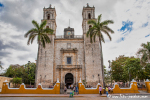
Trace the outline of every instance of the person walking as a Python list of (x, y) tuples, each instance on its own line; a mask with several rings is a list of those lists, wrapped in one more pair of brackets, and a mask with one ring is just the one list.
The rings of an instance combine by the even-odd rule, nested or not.
[(110, 86), (108, 86), (108, 90), (110, 94)]
[(64, 90), (64, 94), (67, 94), (67, 87), (65, 85)]
[(75, 91), (78, 96), (78, 88), (76, 84)]
[(73, 84), (71, 84), (71, 88), (73, 91)]
[(106, 89), (106, 94), (108, 98), (108, 88), (107, 85), (105, 91)]
[(113, 89), (111, 85), (111, 95), (113, 93)]
[(100, 95), (102, 95), (102, 87), (100, 85), (99, 90)]
[(73, 88), (73, 92), (75, 95), (75, 85)]

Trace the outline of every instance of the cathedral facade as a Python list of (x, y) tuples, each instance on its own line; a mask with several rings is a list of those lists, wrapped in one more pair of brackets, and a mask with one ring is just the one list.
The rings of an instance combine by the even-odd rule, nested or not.
[(83, 31), (82, 35), (75, 35), (74, 28), (68, 27), (69, 28), (64, 28), (64, 35), (60, 36), (57, 36), (56, 29), (57, 28), (56, 21), (56, 10), (50, 6), (47, 8), (43, 8), (43, 17), (42, 21), (47, 20), (47, 25), (45, 26), (54, 30), (54, 34), (49, 36), (51, 40), (51, 44), (46, 44), (46, 48), (43, 48), (40, 44), (39, 46), (37, 64), (36, 75), (35, 80), (36, 86), (40, 83), (41, 83), (43, 87), (47, 87), (50, 85), (54, 85), (59, 78), (60, 83), (67, 86), (71, 84), (76, 84), (78, 83), (80, 79), (88, 85), (95, 86), (100, 82), (101, 85), (103, 85), (102, 71), (101, 64), (101, 58), (99, 40), (97, 36), (95, 43), (90, 43), (90, 38), (85, 36), (88, 30), (88, 29), (93, 26), (87, 24), (88, 20), (92, 20), (90, 19), (97, 20), (95, 17), (95, 6), (91, 7), (88, 5), (85, 7), (83, 7), (82, 14), (83, 21), (82, 22), (82, 27)]

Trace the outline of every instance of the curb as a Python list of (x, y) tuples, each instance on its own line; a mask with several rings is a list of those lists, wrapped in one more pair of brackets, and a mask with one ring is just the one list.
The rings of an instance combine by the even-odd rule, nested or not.
[[(69, 95), (42, 95), (38, 94), (40, 95), (30, 94), (31, 95), (26, 94), (20, 95), (22, 94), (0, 94), (0, 97), (59, 97), (57, 98), (61, 97), (72, 98), (85, 97), (92, 97), (90, 96), (94, 97), (93, 96), (96, 97), (108, 97), (105, 95), (100, 95), (102, 96), (98, 95), (94, 95), (92, 96), (91, 94), (91, 96), (87, 95), (74, 95), (73, 97), (69, 97)], [(135, 93), (131, 94), (126, 94), (128, 93), (124, 94), (121, 95), (150, 95), (150, 93), (140, 94), (133, 94)], [(112, 94), (112, 96), (118, 96), (121, 94)], [(111, 95), (111, 94), (110, 93), (110, 95)]]

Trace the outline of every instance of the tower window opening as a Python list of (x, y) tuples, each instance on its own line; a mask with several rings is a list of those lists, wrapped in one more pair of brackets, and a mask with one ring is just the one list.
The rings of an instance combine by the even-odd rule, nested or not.
[(50, 14), (48, 14), (47, 18), (49, 21), (50, 17)]
[(93, 26), (89, 25), (89, 29)]
[(49, 28), (49, 26), (46, 26), (46, 28)]
[(91, 19), (91, 14), (89, 13), (88, 15), (88, 19)]

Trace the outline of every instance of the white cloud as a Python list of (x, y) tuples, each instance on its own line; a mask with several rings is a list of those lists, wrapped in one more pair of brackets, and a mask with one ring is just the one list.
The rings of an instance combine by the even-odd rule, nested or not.
[[(109, 41), (107, 36), (105, 36), (106, 44), (103, 43), (104, 64), (108, 67), (108, 60), (114, 59), (120, 55), (131, 56), (135, 56), (135, 54), (140, 47), (141, 43), (146, 43), (150, 37), (144, 37), (150, 33), (150, 3), (146, 0), (111, 0), (113, 1), (107, 0), (93, 0), (95, 1), (89, 0), (56, 0), (58, 1), (52, 0), (38, 0), (27, 1), (25, 0), (0, 0), (0, 3), (4, 4), (4, 8), (0, 12), (0, 42), (1, 40), (3, 45), (0, 47), (0, 51), (4, 53), (2, 56), (0, 54), (0, 59), (2, 62), (4, 67), (7, 68), (11, 64), (25, 64), (29, 60), (34, 61), (37, 56), (37, 49), (38, 49), (36, 41), (31, 45), (27, 46), (27, 40), (23, 36), (29, 29), (34, 26), (30, 23), (33, 19), (40, 23), (43, 16), (43, 10), (44, 6), (47, 8), (51, 2), (53, 8), (55, 5), (57, 15), (56, 20), (57, 26), (56, 35), (63, 35), (64, 28), (68, 27), (69, 23), (69, 18), (71, 22), (70, 26), (74, 28), (76, 35), (82, 35), (82, 10), (84, 5), (85, 7), (88, 2), (90, 6), (95, 6), (95, 14), (96, 18), (99, 14), (102, 14), (102, 20), (110, 19), (114, 20), (114, 24), (109, 25), (115, 32), (115, 34), (112, 34), (112, 41)], [(129, 21), (134, 22), (132, 26), (133, 30), (129, 34), (125, 35), (118, 31), (122, 26), (122, 21)], [(118, 43), (116, 41), (122, 37), (125, 37), (125, 40)], [(142, 27), (143, 24), (147, 23), (148, 21), (148, 26)], [(11, 46), (13, 42), (13, 44), (17, 46)]]
[[(141, 26), (147, 22), (150, 23), (149, 17), (150, 15), (149, 13), (150, 3), (147, 2), (149, 1), (140, 0), (142, 1), (127, 0), (123, 2), (118, 2), (115, 7), (115, 9), (116, 15), (114, 19), (115, 23), (114, 26), (111, 27), (116, 30), (114, 35), (112, 35), (113, 42), (109, 42), (103, 45), (104, 57), (104, 64), (108, 66), (108, 64), (107, 60), (113, 60), (120, 55), (131, 56), (135, 56), (136, 53), (140, 47), (141, 43), (147, 43), (145, 42), (149, 41), (149, 37), (145, 38), (146, 35), (150, 34), (150, 30), (149, 25), (150, 27), (149, 23), (147, 27), (143, 27)], [(123, 32), (118, 32), (117, 29), (120, 29), (122, 26), (122, 21), (126, 21), (128, 20), (132, 22), (133, 22), (132, 28), (134, 29), (129, 33), (126, 35), (122, 35)], [(116, 44), (116, 40), (122, 37), (125, 36), (125, 40), (121, 42), (117, 43)], [(115, 49), (110, 49), (113, 48)]]

